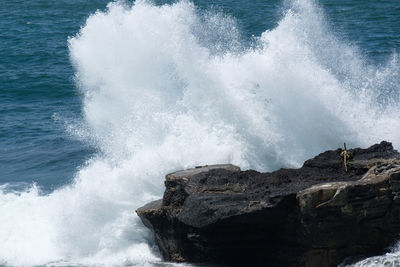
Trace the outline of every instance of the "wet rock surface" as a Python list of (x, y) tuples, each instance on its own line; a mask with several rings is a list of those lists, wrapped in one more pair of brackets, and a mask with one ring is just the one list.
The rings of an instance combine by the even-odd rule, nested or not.
[(342, 150), (327, 151), (307, 161), (298, 169), (282, 169), (269, 173), (261, 173), (252, 170), (244, 171), (233, 165), (213, 165), (167, 174), (165, 184), (166, 188), (163, 199), (152, 202), (136, 210), (142, 221), (152, 232), (163, 256), (168, 261), (209, 262), (234, 266), (335, 266), (348, 257), (380, 254), (400, 237), (400, 154), (387, 142), (382, 142), (367, 149), (349, 149), (352, 156), (348, 166), (348, 172), (345, 171), (341, 154)]

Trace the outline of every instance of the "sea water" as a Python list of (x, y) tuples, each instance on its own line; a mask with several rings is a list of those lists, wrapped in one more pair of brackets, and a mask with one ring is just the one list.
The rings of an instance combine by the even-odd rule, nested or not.
[[(124, 265), (157, 266), (162, 263), (150, 234), (135, 214), (135, 210), (146, 202), (162, 197), (164, 175), (172, 171), (204, 164), (231, 163), (246, 169), (269, 171), (282, 167), (298, 167), (305, 160), (327, 149), (336, 149), (346, 142), (350, 146), (367, 146), (385, 140), (392, 141), (396, 149), (400, 149), (400, 3), (393, 1), (320, 0), (256, 1), (223, 0), (191, 1), (120, 1), (46, 0), (24, 1), (10, 0), (0, 4), (0, 265), (11, 266), (120, 266)], [(394, 247), (392, 253), (360, 262), (360, 266), (395, 264), (400, 260), (399, 248)]]

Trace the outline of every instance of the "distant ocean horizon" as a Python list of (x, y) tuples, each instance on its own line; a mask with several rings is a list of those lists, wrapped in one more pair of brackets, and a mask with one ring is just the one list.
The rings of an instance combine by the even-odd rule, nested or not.
[[(339, 148), (345, 142), (351, 147), (366, 147), (384, 140), (392, 142), (396, 150), (400, 148), (400, 5), (397, 1), (279, 0), (234, 0), (178, 1), (156, 0), (119, 1), (47, 0), (25, 1), (9, 0), (0, 4), (0, 215), (0, 266), (151, 266), (170, 265), (161, 261), (149, 232), (141, 223), (134, 211), (147, 202), (162, 197), (164, 176), (170, 172), (199, 165), (222, 163), (232, 163), (244, 169), (271, 171), (283, 167), (298, 167), (307, 159), (325, 150)], [(364, 260), (355, 266), (373, 266), (400, 262), (400, 249), (395, 247), (392, 253)]]

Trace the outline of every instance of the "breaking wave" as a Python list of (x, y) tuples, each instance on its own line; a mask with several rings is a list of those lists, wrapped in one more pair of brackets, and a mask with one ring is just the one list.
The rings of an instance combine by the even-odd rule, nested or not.
[(82, 94), (84, 117), (81, 123), (68, 126), (70, 132), (95, 145), (100, 152), (79, 169), (72, 184), (44, 196), (36, 186), (22, 192), (0, 190), (0, 264), (11, 265), (153, 265), (161, 260), (152, 249), (152, 242), (149, 233), (141, 224), (134, 211), (143, 204), (162, 195), (164, 175), (169, 172), (198, 165), (221, 163), (233, 163), (245, 169), (252, 168), (262, 171), (272, 170), (283, 166), (298, 167), (304, 160), (326, 149), (334, 149), (346, 142), (351, 146), (368, 146), (382, 140), (392, 141), (396, 147), (400, 147), (400, 116), (399, 99), (400, 64), (396, 53), (385, 65), (375, 66), (367, 63), (357, 49), (336, 37), (327, 23), (322, 8), (312, 0), (294, 0), (275, 28), (264, 32), (250, 45), (243, 41), (234, 19), (215, 12), (200, 12), (190, 1), (179, 1), (173, 4), (158, 6), (146, 1), (137, 0), (133, 5), (119, 2), (109, 4), (106, 11), (93, 14), (75, 37), (68, 39), (72, 63), (75, 67), (77, 86)]

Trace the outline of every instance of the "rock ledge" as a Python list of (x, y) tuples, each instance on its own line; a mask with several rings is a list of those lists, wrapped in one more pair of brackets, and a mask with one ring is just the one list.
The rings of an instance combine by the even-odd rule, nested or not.
[(165, 260), (180, 262), (208, 262), (239, 266), (334, 266), (351, 256), (368, 256), (382, 253), (386, 247), (393, 244), (399, 238), (400, 228), (400, 154), (387, 142), (382, 142), (367, 149), (353, 149), (349, 150), (353, 157), (349, 164), (349, 171), (345, 173), (340, 154), (343, 150), (327, 151), (305, 162), (301, 169), (283, 169), (270, 173), (260, 173), (252, 170), (244, 171), (233, 165), (210, 165), (168, 174), (165, 183), (166, 188), (163, 199), (152, 202), (138, 209), (137, 213), (146, 227), (154, 233), (155, 239)]

